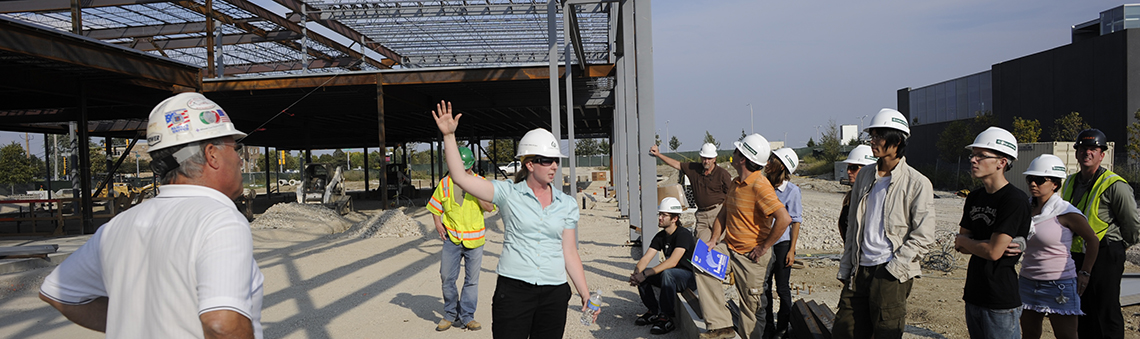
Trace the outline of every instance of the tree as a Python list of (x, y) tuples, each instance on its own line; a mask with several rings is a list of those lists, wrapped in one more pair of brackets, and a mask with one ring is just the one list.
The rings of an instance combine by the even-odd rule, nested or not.
[(1133, 114), (1137, 121), (1131, 124), (1127, 128), (1127, 144), (1125, 147), (1127, 151), (1129, 159), (1132, 161), (1134, 166), (1140, 164), (1140, 110), (1138, 110)]
[(1037, 142), (1042, 131), (1038, 120), (1034, 119), (1035, 120), (1024, 119), (1020, 117), (1014, 117), (1013, 122), (1013, 129), (1012, 133), (1019, 143), (1028, 143)]
[(715, 145), (717, 149), (720, 149), (720, 144), (706, 129), (706, 135), (705, 135), (703, 143), (710, 143)]
[(847, 144), (847, 145), (852, 146), (857, 146), (862, 144), (861, 140), (857, 138), (852, 138)]
[(831, 162), (837, 160), (840, 153), (840, 148), (841, 144), (840, 139), (840, 133), (839, 128), (834, 119), (830, 119), (828, 125), (821, 138), (820, 146), (823, 148), (822, 153), (822, 158), (824, 161)]
[(669, 144), (670, 149), (675, 152), (680, 147), (681, 143), (677, 138), (676, 136), (672, 136), (670, 141)]
[(1054, 121), (1054, 125), (1050, 136), (1055, 141), (1075, 141), (1076, 136), (1082, 130), (1091, 128), (1091, 126), (1084, 122), (1079, 113), (1074, 111), (1067, 115), (1057, 119)]
[(515, 155), (514, 147), (512, 144), (512, 140), (508, 139), (496, 139), (491, 142), (488, 151), (490, 154), (490, 159), (500, 166), (507, 164), (514, 159)]
[(806, 145), (808, 147), (815, 147), (817, 146), (814, 140), (812, 140), (814, 139), (809, 137), (809, 140)]
[(746, 133), (745, 133), (744, 129), (742, 129), (741, 134), (737, 141), (741, 141), (746, 137)]
[(0, 149), (0, 168), (4, 169), (0, 174), (0, 183), (10, 184), (27, 183), (32, 181), (37, 172), (33, 162), (26, 154), (22, 146), (15, 142), (13, 142), (8, 145)]
[(595, 155), (599, 153), (598, 144), (595, 139), (580, 139), (575, 141), (575, 154), (578, 156), (591, 156)]
[(606, 155), (610, 155), (612, 151), (612, 147), (608, 140), (604, 139), (599, 140), (598, 148), (600, 153), (598, 154)]
[(997, 124), (997, 120), (995, 116), (989, 112), (977, 114), (974, 119), (968, 120), (959, 120), (952, 122), (942, 131), (936, 144), (941, 159), (946, 162), (954, 163), (970, 154), (969, 150), (965, 149), (966, 146), (972, 143), (977, 134), (989, 127)]

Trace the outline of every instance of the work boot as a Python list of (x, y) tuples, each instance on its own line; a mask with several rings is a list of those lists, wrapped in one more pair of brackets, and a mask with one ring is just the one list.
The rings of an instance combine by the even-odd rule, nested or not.
[(699, 339), (728, 339), (735, 338), (736, 334), (732, 327), (723, 328), (709, 331), (700, 334)]
[(474, 320), (470, 320), (465, 326), (466, 330), (476, 331), (481, 329), (481, 324)]
[(437, 325), (436, 330), (437, 331), (444, 331), (448, 329), (452, 326), (453, 322), (445, 319), (441, 319)]

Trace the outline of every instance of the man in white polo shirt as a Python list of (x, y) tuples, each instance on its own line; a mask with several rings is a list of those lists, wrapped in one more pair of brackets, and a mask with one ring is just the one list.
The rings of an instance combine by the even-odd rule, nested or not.
[(107, 334), (107, 338), (262, 338), (260, 319), (263, 277), (252, 255), (252, 241), (248, 223), (232, 202), (242, 191), (240, 144), (234, 140), (247, 135), (235, 129), (227, 113), (199, 93), (181, 93), (163, 101), (150, 113), (147, 133), (152, 170), (163, 185), (157, 196), (119, 215), (106, 224), (46, 278), (40, 290), (40, 297), (78, 325)]

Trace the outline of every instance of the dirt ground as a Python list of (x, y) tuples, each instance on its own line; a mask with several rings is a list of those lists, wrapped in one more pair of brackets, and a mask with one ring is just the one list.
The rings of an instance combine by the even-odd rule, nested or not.
[[(266, 338), (492, 338), (491, 299), (496, 278), (495, 270), (502, 247), (502, 223), (497, 214), (488, 215), (488, 235), (480, 278), (480, 299), (475, 318), (485, 326), (481, 331), (450, 330), (436, 333), (433, 326), (442, 318), (439, 270), (439, 253), (442, 242), (429, 231), (427, 235), (389, 238), (329, 235), (326, 228), (300, 221), (291, 229), (253, 229), (255, 257), (265, 277), (262, 319)], [(579, 246), (590, 288), (603, 290), (603, 311), (596, 325), (582, 326), (576, 322), (580, 300), (575, 295), (568, 304), (566, 338), (681, 338), (679, 332), (658, 336), (649, 334), (648, 328), (632, 325), (634, 317), (645, 311), (635, 289), (626, 283), (639, 251), (627, 245), (629, 220), (619, 217), (615, 204), (601, 197), (593, 209), (583, 209), (579, 227)], [(837, 267), (834, 254), (841, 250), (838, 244), (827, 240), (839, 237), (834, 227), (843, 188), (833, 183), (798, 177), (794, 181), (803, 188), (805, 210), (804, 239), (798, 252), (805, 268), (792, 271), (793, 297), (815, 300), (834, 309), (841, 286), (835, 278)], [(103, 336), (72, 324), (36, 297), (38, 286), (51, 267), (0, 276), (0, 338), (98, 338)], [(966, 259), (959, 256), (951, 272), (927, 271), (914, 285), (908, 308), (907, 338), (966, 338), (961, 291), (964, 281)], [(943, 191), (936, 200), (939, 230), (955, 231), (963, 200)], [(374, 199), (357, 201), (358, 212), (347, 216), (351, 222), (361, 222), (384, 211)], [(1123, 308), (1128, 327), (1126, 338), (1140, 338), (1140, 305)], [(397, 210), (427, 230), (432, 218), (420, 205)], [(290, 200), (284, 197), (269, 201), (261, 197), (255, 209), (265, 212), (269, 204)], [(602, 182), (593, 182), (585, 192), (600, 197)], [(1129, 264), (1125, 271), (1140, 272), (1139, 267)], [(1046, 338), (1052, 334), (1049, 325), (1045, 325)]]

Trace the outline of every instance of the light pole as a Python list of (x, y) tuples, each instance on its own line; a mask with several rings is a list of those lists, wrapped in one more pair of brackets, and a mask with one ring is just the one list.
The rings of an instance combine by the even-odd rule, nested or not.
[(751, 126), (752, 133), (755, 134), (754, 123), (754, 112), (752, 107), (750, 103), (748, 103), (747, 106), (748, 106), (750, 110)]
[[(666, 125), (666, 139), (667, 140), (663, 141), (667, 143), (667, 145), (671, 145), (672, 144), (670, 139), (669, 138), (669, 124), (670, 120), (667, 120)], [(669, 148), (675, 151), (675, 149)]]
[(858, 139), (862, 140), (861, 139), (862, 130), (862, 126), (864, 119), (869, 115), (864, 115), (860, 117), (860, 124), (859, 124), (857, 133), (858, 133), (860, 137)]
[[(821, 136), (819, 129), (821, 126), (822, 125), (819, 125), (815, 126), (817, 130), (817, 136), (818, 136), (822, 137)], [(819, 142), (821, 141), (816, 141)]]

